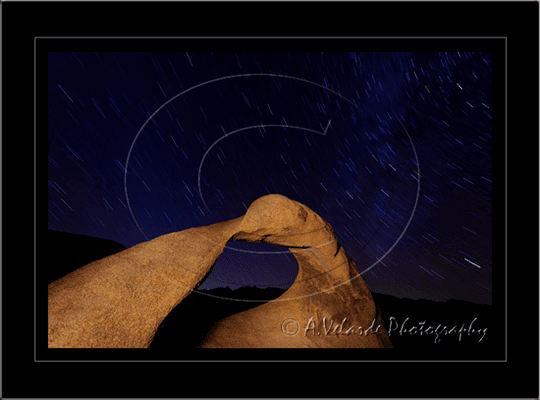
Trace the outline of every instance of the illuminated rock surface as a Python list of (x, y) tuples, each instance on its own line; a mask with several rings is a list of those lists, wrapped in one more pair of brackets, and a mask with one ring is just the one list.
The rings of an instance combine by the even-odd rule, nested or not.
[(255, 308), (226, 318), (216, 323), (202, 342), (201, 347), (280, 347), (329, 347), (333, 348), (392, 347), (382, 320), (368, 288), (353, 262), (338, 243), (331, 226), (306, 206), (280, 195), (267, 195), (253, 202), (244, 216), (205, 227), (193, 228), (159, 237), (85, 266), (48, 285), (49, 347), (145, 348), (149, 346), (161, 322), (173, 308), (204, 280), (229, 240), (270, 243), (287, 246), (298, 261), (299, 273), (291, 287), (279, 298)]

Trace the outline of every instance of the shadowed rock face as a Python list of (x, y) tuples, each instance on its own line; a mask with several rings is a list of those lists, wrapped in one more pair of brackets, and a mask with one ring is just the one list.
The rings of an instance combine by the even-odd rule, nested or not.
[(85, 266), (49, 285), (49, 347), (148, 347), (160, 323), (173, 308), (204, 280), (229, 240), (272, 243), (287, 246), (298, 261), (299, 273), (294, 283), (282, 296), (271, 302), (224, 319), (215, 324), (199, 347), (260, 347), (316, 347), (335, 348), (392, 347), (380, 315), (365, 282), (359, 275), (354, 263), (338, 243), (330, 225), (306, 206), (280, 195), (267, 195), (253, 202), (243, 217), (204, 227), (194, 228), (162, 236)]

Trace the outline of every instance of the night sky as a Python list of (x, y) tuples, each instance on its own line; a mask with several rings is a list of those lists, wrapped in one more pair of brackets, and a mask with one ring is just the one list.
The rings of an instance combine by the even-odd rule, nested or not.
[[(492, 56), (488, 53), (48, 53), (48, 229), (112, 239), (128, 247), (169, 233), (240, 217), (254, 200), (268, 193), (279, 193), (308, 206), (331, 224), (337, 236), (372, 291), (402, 297), (435, 300), (459, 299), (477, 303), (492, 304)], [(297, 274), (297, 262), (284, 246), (230, 242), (201, 288), (228, 286), (290, 287)]]

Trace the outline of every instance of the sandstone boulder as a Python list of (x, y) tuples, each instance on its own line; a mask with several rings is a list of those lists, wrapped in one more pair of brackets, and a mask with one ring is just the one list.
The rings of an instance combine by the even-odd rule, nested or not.
[(292, 286), (279, 298), (255, 308), (229, 317), (216, 323), (203, 340), (200, 347), (240, 348), (273, 347), (379, 348), (392, 346), (371, 294), (354, 263), (339, 244), (330, 225), (309, 208), (284, 196), (272, 194), (260, 198), (252, 203), (245, 215), (236, 219), (165, 235), (89, 264), (48, 285), (49, 347), (145, 348), (149, 346), (161, 322), (171, 310), (205, 279), (229, 240), (272, 243), (287, 246), (298, 261), (299, 273)]

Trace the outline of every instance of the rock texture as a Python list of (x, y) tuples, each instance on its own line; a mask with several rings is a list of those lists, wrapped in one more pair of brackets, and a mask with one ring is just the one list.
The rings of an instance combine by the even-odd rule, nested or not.
[(194, 228), (162, 236), (87, 265), (50, 284), (48, 288), (49, 334), (49, 347), (145, 348), (149, 346), (160, 323), (173, 308), (204, 280), (229, 240), (272, 243), (287, 246), (298, 261), (299, 273), (293, 285), (277, 300), (218, 321), (204, 339), (200, 347), (240, 348), (273, 347), (375, 348), (392, 347), (381, 317), (364, 280), (360, 277), (354, 263), (338, 243), (330, 225), (306, 206), (280, 195), (267, 195), (253, 202), (243, 217), (204, 227)]
[(245, 348), (309, 348), (313, 347), (330, 348), (370, 348), (392, 347), (381, 317), (364, 280), (359, 276), (356, 266), (339, 244), (330, 225), (308, 207), (280, 195), (268, 195), (253, 202), (243, 219), (238, 233), (232, 236), (232, 240), (243, 240), (251, 242), (265, 242), (287, 246), (298, 262), (299, 274), (290, 288), (281, 296), (273, 301), (219, 321), (209, 333), (200, 347)]

